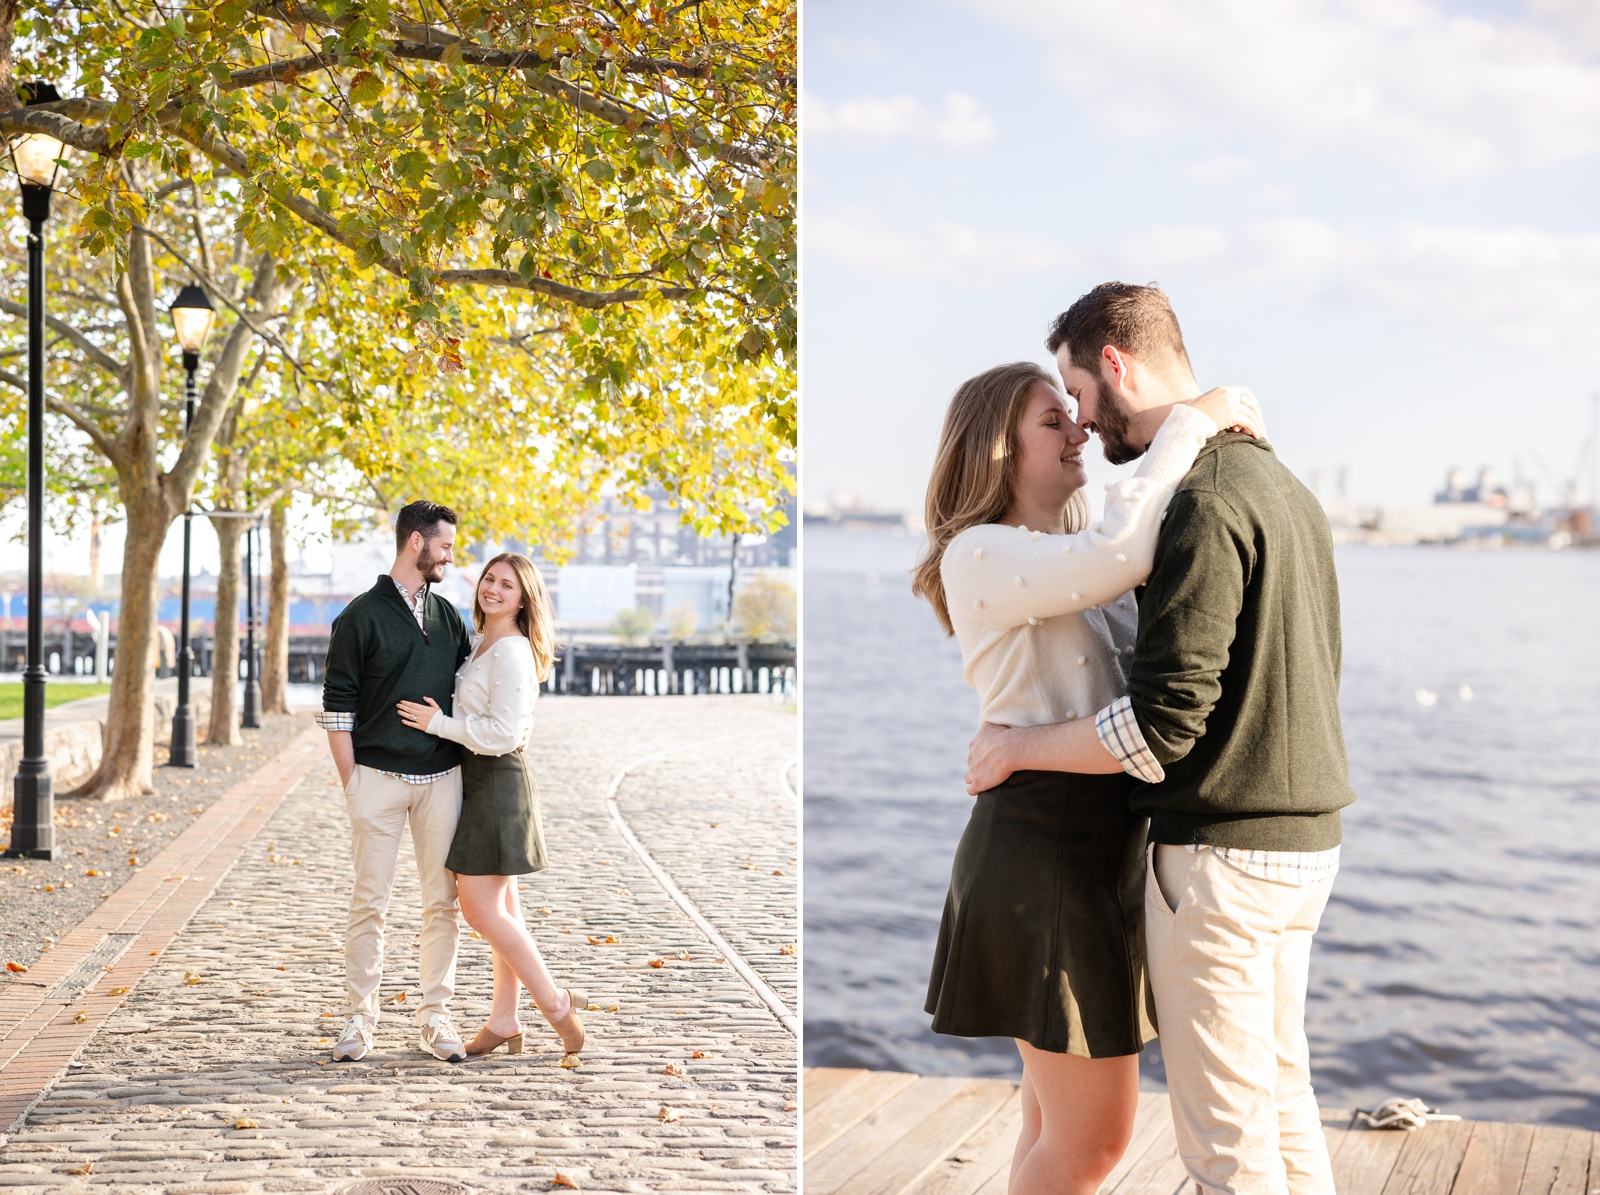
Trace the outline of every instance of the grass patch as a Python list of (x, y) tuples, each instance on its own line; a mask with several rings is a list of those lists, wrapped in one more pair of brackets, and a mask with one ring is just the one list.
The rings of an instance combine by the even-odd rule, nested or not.
[[(110, 684), (80, 683), (47, 683), (45, 690), (46, 709), (71, 701), (105, 694), (110, 691)], [(22, 717), (24, 712), (23, 703), (23, 686), (21, 682), (0, 683), (0, 720)]]

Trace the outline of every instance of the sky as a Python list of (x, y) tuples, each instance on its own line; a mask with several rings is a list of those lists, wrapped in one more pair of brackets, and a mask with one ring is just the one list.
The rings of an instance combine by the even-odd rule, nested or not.
[[(1262, 400), (1272, 442), (1287, 465), (1331, 494), (1342, 468), (1352, 501), (1396, 505), (1429, 501), (1451, 465), (1537, 479), (1548, 502), (1579, 469), (1600, 384), (1600, 12), (1596, 0), (1279, 0), (805, 0), (802, 72), (802, 456), (807, 507), (847, 495), (878, 509), (919, 511), (945, 403), (960, 380), (1005, 360), (1039, 359), (1047, 322), (1098, 281), (1158, 282), (1172, 299), (1200, 383), (1248, 385)], [(1121, 475), (1092, 453), (1091, 482)]]

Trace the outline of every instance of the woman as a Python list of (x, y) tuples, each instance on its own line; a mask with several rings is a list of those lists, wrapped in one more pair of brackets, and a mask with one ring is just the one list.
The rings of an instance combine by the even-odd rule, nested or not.
[(546, 861), (533, 785), (520, 747), (527, 741), (540, 683), (552, 670), (554, 647), (550, 602), (536, 567), (525, 555), (503, 552), (485, 565), (475, 592), (473, 621), (479, 637), (457, 676), (451, 717), (432, 700), (398, 703), (400, 717), (409, 726), (463, 745), (461, 814), (445, 865), (455, 875), (461, 909), (467, 921), (493, 948), (493, 997), (490, 1019), (466, 1047), (468, 1055), (484, 1055), (505, 1044), (511, 1054), (523, 1051), (523, 1030), (517, 1014), (519, 981), (557, 1033), (569, 1055), (581, 1051), (585, 1032), (577, 1010), (588, 1003), (584, 994), (557, 988), (522, 918), (515, 877), (545, 869)]
[[(1047, 1191), (1094, 1195), (1127, 1147), (1137, 1106), (1138, 1054), (1155, 1033), (1144, 968), (1141, 916), (1145, 823), (1128, 811), (1128, 776), (1022, 772), (979, 796), (956, 854), (926, 1002), (936, 1033), (1014, 1037), (1023, 1060), (1023, 1127), (1013, 1158), (1010, 1195)], [(916, 569), (912, 590), (928, 600), (961, 647), (967, 680), (981, 695), (981, 721), (1021, 726), (1060, 722), (1097, 710), (1124, 693), (1137, 617), (1130, 590), (1148, 575), (1164, 507), (1206, 440), (1231, 424), (1259, 435), (1254, 400), (1243, 390), (1221, 388), (1172, 409), (1133, 477), (1109, 486), (1104, 518), (1089, 530), (1082, 448), (1090, 436), (1072, 418), (1052, 376), (1035, 364), (1022, 363), (994, 368), (962, 384), (950, 403), (926, 503), (927, 548)]]

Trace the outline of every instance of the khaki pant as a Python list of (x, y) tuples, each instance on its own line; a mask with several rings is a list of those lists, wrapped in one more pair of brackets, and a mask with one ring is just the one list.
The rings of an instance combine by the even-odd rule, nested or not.
[(345, 951), (349, 1015), (360, 1012), (376, 1023), (384, 948), (384, 930), (403, 830), (409, 819), (423, 902), (418, 959), (423, 998), (417, 1012), (420, 1024), (432, 1013), (444, 1012), (453, 993), (458, 937), (455, 877), (444, 867), (463, 802), (459, 767), (437, 781), (411, 784), (367, 766), (358, 765), (344, 791), (351, 824), (355, 880), (349, 910)]
[(1179, 1154), (1202, 1195), (1334, 1195), (1331, 1166), (1310, 1077), (1304, 1015), (1311, 942), (1332, 887), (1332, 878), (1301, 886), (1259, 879), (1223, 860), (1213, 851), (1158, 844), (1150, 849), (1145, 896), (1148, 959)]

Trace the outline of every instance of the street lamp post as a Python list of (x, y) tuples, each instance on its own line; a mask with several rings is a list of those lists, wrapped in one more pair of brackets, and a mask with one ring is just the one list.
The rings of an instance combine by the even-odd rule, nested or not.
[[(27, 220), (28, 401), (27, 495), (28, 583), (23, 752), (14, 780), (14, 819), (7, 857), (53, 858), (53, 782), (44, 749), (45, 672), (42, 644), (42, 519), (44, 476), (44, 226), (50, 215), (50, 201), (65, 146), (57, 138), (33, 132), (15, 139), (9, 147), (12, 164), (20, 180), (24, 214)], [(60, 99), (53, 85), (35, 82), (21, 86), (30, 106)]]
[[(194, 767), (197, 763), (196, 732), (190, 701), (190, 685), (194, 658), (190, 636), (192, 502), (184, 510), (180, 632), (177, 705), (173, 717), (169, 766)], [(192, 425), (197, 394), (196, 374), (200, 361), (200, 355), (215, 318), (215, 312), (204, 291), (198, 285), (190, 284), (181, 289), (170, 310), (185, 369), (185, 441)]]
[(246, 637), (246, 682), (241, 714), (241, 728), (260, 728), (260, 691), (257, 662), (255, 633), (256, 619), (256, 590), (254, 541), (256, 537), (255, 519), (249, 521), (245, 534), (247, 618)]

